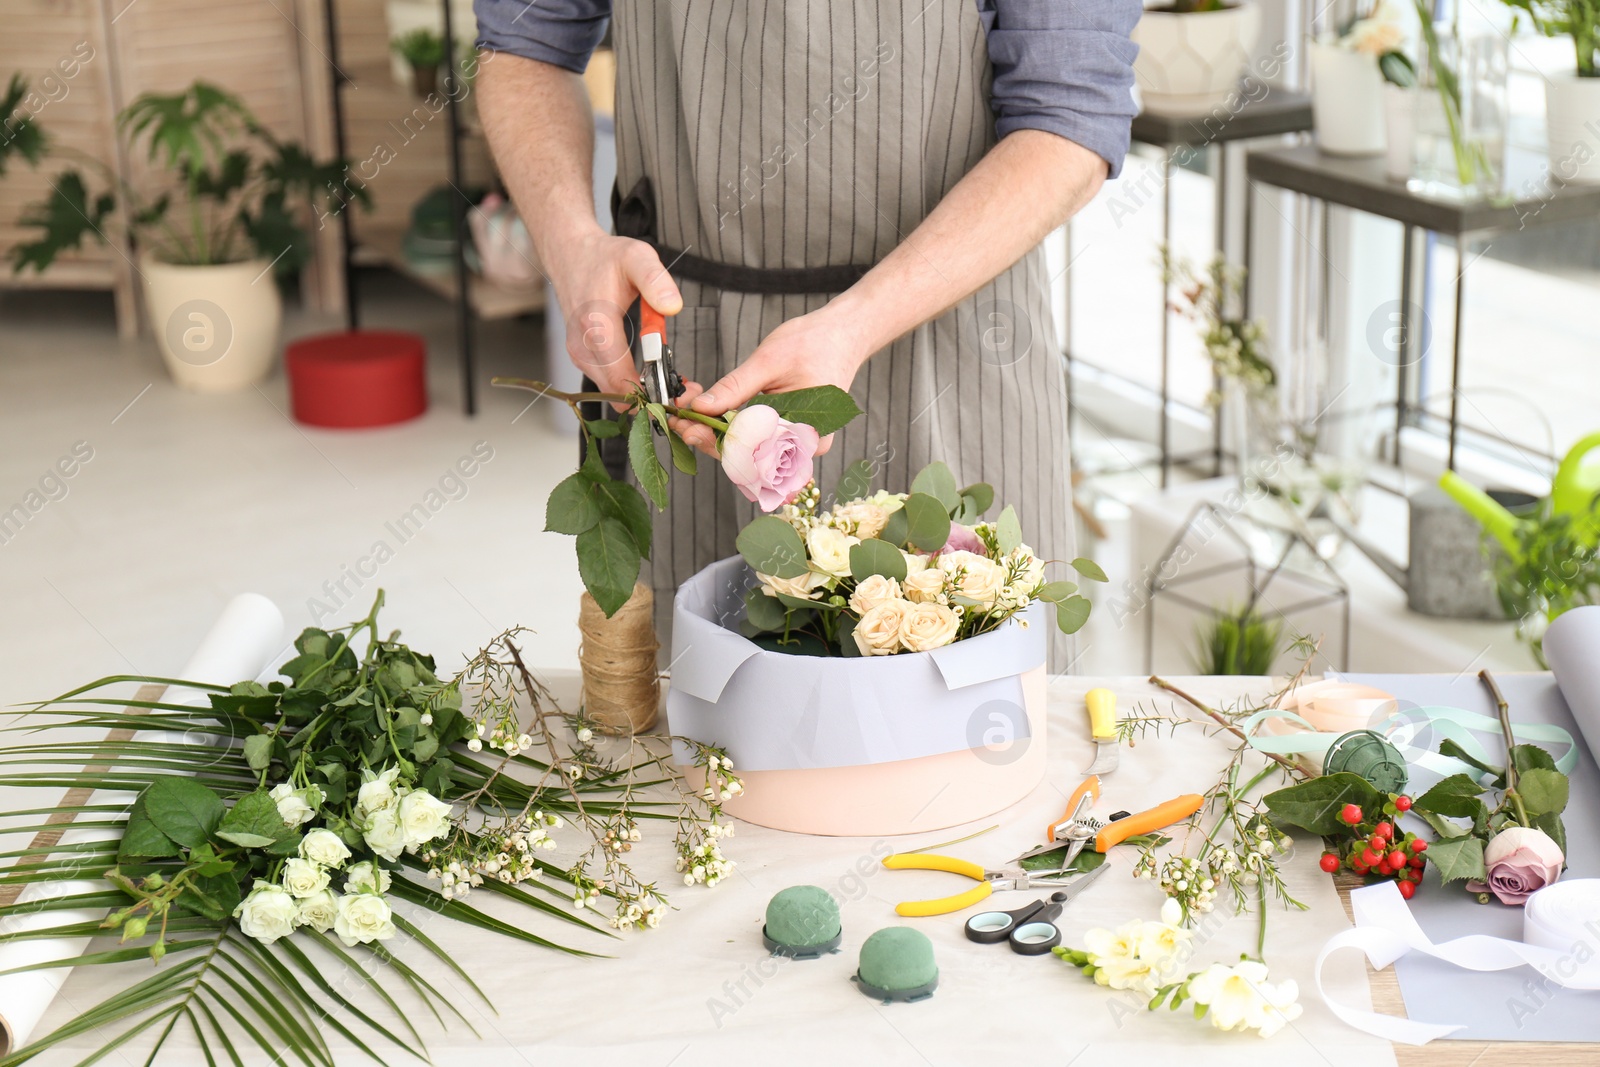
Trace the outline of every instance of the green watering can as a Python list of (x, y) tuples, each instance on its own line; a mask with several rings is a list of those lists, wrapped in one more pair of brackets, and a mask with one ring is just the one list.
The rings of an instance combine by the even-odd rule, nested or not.
[[(1600, 464), (1585, 466), (1582, 461), (1590, 451), (1600, 446), (1600, 431), (1581, 439), (1561, 461), (1552, 483), (1550, 501), (1552, 514), (1586, 518), (1590, 521), (1579, 523), (1573, 533), (1590, 545), (1600, 542), (1600, 517), (1593, 513), (1600, 491)], [(1513, 558), (1521, 558), (1516, 532), (1530, 520), (1515, 515), (1487, 494), (1452, 471), (1447, 471), (1440, 477), (1439, 486), (1484, 527)]]

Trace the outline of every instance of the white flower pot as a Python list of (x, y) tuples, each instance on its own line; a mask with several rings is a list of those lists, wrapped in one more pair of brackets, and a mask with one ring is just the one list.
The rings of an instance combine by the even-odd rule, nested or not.
[[(671, 681), (666, 700), (669, 734), (724, 748), (746, 791), (721, 803), (729, 814), (755, 824), (787, 831), (832, 836), (886, 836), (941, 829), (991, 815), (1029, 795), (1041, 781), (1046, 767), (1046, 642), (1053, 618), (1041, 601), (995, 630), (927, 652), (863, 658), (801, 656), (765, 649), (740, 634), (744, 592), (755, 580), (742, 558), (732, 557), (711, 565), (682, 585), (674, 601)], [(689, 748), (679, 743), (674, 752), (686, 764)]]
[(1179, 13), (1147, 8), (1130, 36), (1140, 50), (1133, 66), (1145, 110), (1170, 114), (1197, 115), (1224, 105), (1238, 86), (1260, 34), (1261, 14), (1255, 3), (1242, 3), (1213, 12)]
[(1385, 83), (1374, 56), (1325, 43), (1313, 43), (1310, 47), (1311, 91), (1316, 142), (1320, 150), (1331, 155), (1360, 157), (1384, 154), (1386, 146), (1384, 95)]
[(1547, 119), (1551, 175), (1558, 180), (1586, 183), (1600, 183), (1600, 78), (1586, 78), (1568, 74), (1546, 78)]
[(1383, 87), (1386, 151), (1386, 175), (1390, 180), (1402, 182), (1407, 181), (1411, 175), (1414, 153), (1413, 143), (1415, 126), (1416, 90), (1385, 83)]
[(169, 371), (180, 387), (199, 392), (222, 392), (248, 388), (265, 378), (277, 354), (282, 316), (281, 298), (267, 259), (208, 266), (172, 265), (148, 256), (140, 263), (146, 309), (160, 350)]

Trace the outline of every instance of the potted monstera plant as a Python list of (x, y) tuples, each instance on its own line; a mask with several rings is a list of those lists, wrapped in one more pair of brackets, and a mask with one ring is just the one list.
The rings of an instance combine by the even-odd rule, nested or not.
[(1260, 33), (1261, 10), (1249, 0), (1172, 0), (1168, 3), (1146, 8), (1131, 37), (1140, 46), (1134, 70), (1146, 110), (1183, 115), (1203, 114), (1224, 105), (1237, 88)]
[(1600, 0), (1504, 0), (1511, 7), (1529, 13), (1536, 28), (1547, 36), (1570, 36), (1576, 52), (1576, 67), (1574, 73), (1549, 75), (1545, 80), (1551, 175), (1563, 180), (1600, 184), (1600, 92)]
[(175, 94), (143, 93), (118, 116), (117, 125), (131, 158), (142, 158), (169, 179), (157, 195), (145, 194), (94, 159), (73, 153), (82, 167), (58, 174), (50, 198), (25, 210), (21, 223), (42, 230), (37, 239), (13, 248), (14, 271), (45, 271), (61, 253), (92, 239), (103, 241), (112, 221), (127, 228), (135, 246), (147, 314), (166, 365), (180, 386), (201, 392), (246, 388), (265, 377), (275, 356), (282, 311), (278, 282), (295, 277), (311, 257), (310, 222), (336, 214), (350, 203), (370, 203), (364, 187), (346, 180), (344, 161), (316, 163), (298, 143), (280, 141), (260, 124), (236, 96), (203, 81)]

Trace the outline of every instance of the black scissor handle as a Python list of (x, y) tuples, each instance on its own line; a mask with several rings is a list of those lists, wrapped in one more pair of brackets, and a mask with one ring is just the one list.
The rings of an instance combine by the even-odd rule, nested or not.
[[(1048, 900), (1037, 900), (1021, 908), (1010, 911), (997, 910), (981, 912), (968, 919), (964, 926), (967, 938), (979, 944), (994, 944), (1011, 939), (1030, 924), (1048, 924), (1060, 912), (1063, 903), (1069, 896), (1064, 892), (1057, 892)], [(1013, 948), (1018, 951), (1016, 943), (1013, 939)], [(1046, 951), (1050, 946), (1046, 945), (1041, 951)]]

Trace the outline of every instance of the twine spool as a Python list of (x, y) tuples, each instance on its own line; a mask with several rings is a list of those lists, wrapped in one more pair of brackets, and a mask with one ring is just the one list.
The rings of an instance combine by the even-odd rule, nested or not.
[(657, 664), (658, 641), (653, 626), (654, 603), (652, 589), (641, 582), (635, 585), (632, 595), (610, 619), (587, 592), (581, 594), (579, 626), (582, 637), (579, 654), (583, 685), (584, 714), (604, 733), (621, 735), (647, 731), (656, 722), (660, 691)]

